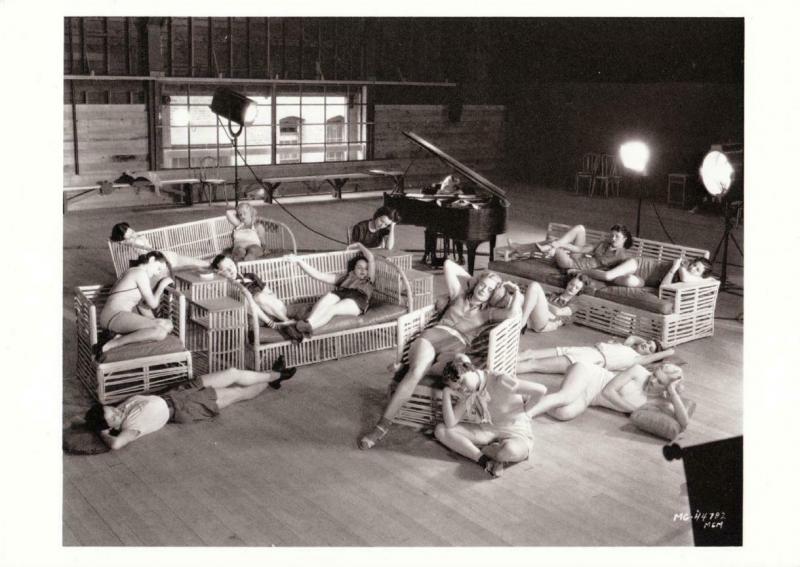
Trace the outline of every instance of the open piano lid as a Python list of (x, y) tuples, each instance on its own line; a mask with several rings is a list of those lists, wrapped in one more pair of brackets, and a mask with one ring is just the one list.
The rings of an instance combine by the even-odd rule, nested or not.
[(412, 132), (403, 131), (402, 133), (408, 138), (438, 158), (450, 167), (482, 188), (496, 196), (504, 207), (508, 207), (509, 203), (505, 196), (506, 192), (473, 170), (469, 168), (444, 152), (429, 142)]

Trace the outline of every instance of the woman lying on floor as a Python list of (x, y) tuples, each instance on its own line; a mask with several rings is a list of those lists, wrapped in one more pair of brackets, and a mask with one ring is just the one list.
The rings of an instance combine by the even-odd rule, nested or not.
[[(137, 249), (144, 252), (155, 251), (155, 249), (146, 237), (137, 233), (130, 226), (127, 222), (121, 222), (113, 226), (109, 240), (113, 242), (124, 242)], [(160, 251), (170, 264), (173, 269), (192, 268), (208, 268), (210, 263), (206, 260), (184, 256), (172, 251), (164, 250)]]
[(310, 276), (322, 282), (336, 286), (334, 290), (325, 294), (316, 302), (307, 318), (296, 322), (294, 326), (286, 326), (285, 331), (293, 340), (300, 341), (312, 336), (314, 332), (337, 316), (358, 316), (367, 312), (374, 289), (375, 269), (375, 260), (372, 252), (359, 242), (348, 245), (347, 250), (358, 249), (362, 255), (353, 258), (348, 265), (348, 273), (339, 275), (321, 272), (294, 254), (287, 255), (287, 259), (296, 264)]
[[(155, 318), (152, 311), (158, 307), (160, 297), (167, 285), (174, 283), (170, 275), (170, 266), (163, 254), (157, 251), (150, 251), (132, 262), (132, 266), (119, 278), (110, 291), (105, 304), (98, 318), (100, 327), (115, 335), (105, 343), (97, 342), (95, 355), (127, 344), (165, 339), (174, 327), (169, 319)], [(154, 289), (151, 285), (151, 281), (158, 281)]]
[[(392, 420), (406, 401), (410, 399), (415, 388), (434, 363), (443, 364), (465, 351), (484, 325), (491, 322), (499, 322), (521, 313), (523, 298), (516, 284), (509, 282), (503, 284), (499, 275), (488, 271), (484, 272), (475, 280), (468, 272), (451, 260), (445, 260), (444, 273), (450, 299), (448, 306), (435, 326), (425, 329), (410, 346), (408, 371), (398, 385), (375, 428), (359, 440), (358, 444), (361, 449), (370, 449), (387, 434)], [(495, 308), (491, 306), (493, 295), (511, 294), (510, 306), (504, 308)]]
[(188, 423), (212, 419), (218, 415), (220, 410), (236, 402), (252, 399), (264, 391), (268, 385), (274, 389), (279, 389), (282, 382), (291, 378), (296, 372), (296, 368), (284, 368), (282, 356), (270, 372), (257, 372), (233, 368), (204, 375), (157, 395), (134, 395), (117, 406), (96, 404), (86, 412), (84, 420), (87, 427), (97, 433), (110, 449), (117, 450), (147, 434), (157, 431), (169, 422)]
[[(443, 375), (445, 385), (442, 395), (443, 422), (435, 427), (435, 437), (448, 448), (476, 462), (494, 477), (500, 477), (506, 464), (523, 461), (530, 456), (533, 444), (531, 421), (526, 414), (529, 405), (546, 392), (546, 388), (540, 384), (518, 380), (508, 375), (478, 369), (466, 355), (459, 355), (444, 366)], [(481, 417), (481, 423), (459, 423), (468, 411)], [(454, 393), (460, 398), (454, 405), (453, 400)]]
[(687, 426), (689, 419), (688, 413), (679, 393), (679, 384), (683, 377), (682, 369), (674, 364), (665, 363), (655, 368), (652, 372), (640, 365), (635, 365), (624, 371), (616, 374), (599, 366), (578, 362), (569, 367), (563, 380), (559, 391), (544, 396), (526, 412), (532, 418), (545, 413), (559, 420), (571, 420), (582, 414), (590, 406), (598, 406), (628, 414), (646, 405), (656, 407), (674, 417), (683, 429)]
[(635, 275), (638, 265), (637, 259), (628, 256), (627, 251), (633, 244), (633, 238), (627, 226), (618, 224), (611, 227), (607, 239), (595, 245), (587, 244), (585, 227), (581, 225), (572, 226), (561, 238), (544, 243), (519, 244), (509, 240), (509, 245), (514, 251), (515, 255), (524, 257), (536, 248), (548, 258), (554, 258), (556, 264), (560, 269), (573, 274), (581, 273), (593, 279), (627, 287), (643, 287), (644, 281)]
[(578, 275), (571, 279), (563, 292), (556, 292), (546, 293), (540, 284), (536, 282), (531, 282), (526, 290), (524, 302), (522, 308), (522, 316), (523, 326), (521, 332), (523, 333), (529, 328), (538, 333), (556, 330), (570, 321), (573, 311), (569, 304), (575, 297), (581, 293), (589, 281), (585, 275)]
[(219, 254), (211, 261), (211, 268), (226, 277), (237, 285), (251, 302), (251, 306), (259, 319), (268, 327), (272, 328), (276, 326), (276, 321), (280, 324), (287, 324), (291, 322), (287, 313), (287, 305), (254, 273), (241, 274), (235, 261), (228, 254)]
[(674, 354), (674, 349), (664, 350), (660, 342), (655, 340), (647, 340), (632, 334), (621, 343), (613, 340), (597, 343), (593, 346), (574, 346), (527, 350), (519, 353), (517, 364), (517, 373), (537, 372), (541, 373), (562, 374), (574, 363), (581, 362), (599, 366), (613, 372), (624, 370), (636, 364), (643, 365), (650, 364)]

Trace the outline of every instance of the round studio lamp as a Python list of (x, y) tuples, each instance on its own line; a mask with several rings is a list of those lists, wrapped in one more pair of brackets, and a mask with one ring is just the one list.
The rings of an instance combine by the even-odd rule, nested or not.
[(700, 169), (700, 173), (702, 181), (707, 191), (713, 196), (723, 196), (729, 189), (733, 181), (733, 177), (734, 169), (727, 156), (722, 152), (714, 150), (708, 153), (704, 159)]
[(215, 90), (210, 108), (215, 114), (230, 121), (242, 126), (252, 123), (255, 119), (257, 112), (257, 106), (256, 102), (237, 92), (224, 87), (220, 87)]
[(621, 145), (620, 150), (620, 157), (624, 167), (638, 173), (644, 173), (650, 156), (650, 151), (646, 144), (640, 141), (630, 141)]

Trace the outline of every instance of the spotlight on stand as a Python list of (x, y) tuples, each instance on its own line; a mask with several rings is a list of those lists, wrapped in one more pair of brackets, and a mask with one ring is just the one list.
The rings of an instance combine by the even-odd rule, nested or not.
[(743, 204), (742, 182), (743, 178), (743, 147), (740, 143), (727, 145), (714, 145), (704, 159), (700, 169), (700, 174), (703, 184), (710, 195), (721, 202), (724, 219), (724, 230), (723, 235), (714, 252), (712, 259), (712, 265), (716, 260), (721, 247), (722, 249), (722, 269), (720, 279), (720, 290), (730, 290), (733, 286), (727, 282), (728, 251), (729, 241), (733, 242), (743, 258), (743, 251), (732, 231), (734, 227), (735, 210)]
[[(224, 87), (220, 87), (215, 90), (210, 108), (213, 113), (220, 117), (228, 120), (228, 126), (234, 145), (234, 166), (235, 178), (234, 182), (235, 202), (238, 207), (239, 188), (238, 171), (238, 138), (246, 124), (250, 124), (254, 121), (257, 113), (257, 104), (252, 100), (239, 93)], [(238, 129), (233, 130), (233, 123), (238, 124)]]
[(620, 150), (620, 157), (624, 167), (630, 170), (636, 174), (638, 179), (638, 199), (636, 229), (636, 236), (638, 237), (640, 233), (641, 210), (643, 190), (644, 178), (646, 174), (646, 168), (650, 155), (650, 151), (646, 144), (640, 141), (630, 141), (621, 145)]

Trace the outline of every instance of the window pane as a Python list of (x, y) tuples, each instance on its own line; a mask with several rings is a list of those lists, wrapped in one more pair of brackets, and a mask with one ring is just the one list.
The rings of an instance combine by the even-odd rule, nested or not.
[(169, 128), (169, 140), (165, 140), (165, 146), (184, 146), (188, 145), (188, 130), (185, 126), (181, 128)]
[(324, 105), (302, 105), (301, 111), (303, 120), (307, 123), (323, 123), (325, 120), (325, 109)]
[(190, 128), (191, 136), (191, 142), (192, 146), (200, 144), (207, 145), (217, 144), (217, 128), (214, 126), (208, 126), (194, 127), (194, 126)]
[(325, 153), (322, 146), (318, 146), (306, 147), (304, 145), (302, 152), (302, 163), (311, 163), (324, 162)]
[(246, 143), (248, 147), (255, 145), (266, 145), (271, 143), (271, 130), (269, 127), (259, 126), (250, 126), (245, 129)]
[(272, 146), (260, 146), (254, 147), (248, 146), (246, 155), (248, 163), (251, 165), (260, 165), (271, 164), (271, 154)]
[(302, 133), (302, 144), (323, 144), (325, 141), (325, 126), (322, 124), (303, 124)]
[(300, 146), (284, 146), (277, 148), (277, 163), (281, 164), (288, 163), (300, 163)]
[(193, 105), (189, 107), (190, 109), (190, 114), (189, 118), (192, 126), (212, 126), (217, 124), (217, 116), (212, 112), (208, 106), (197, 106)]

